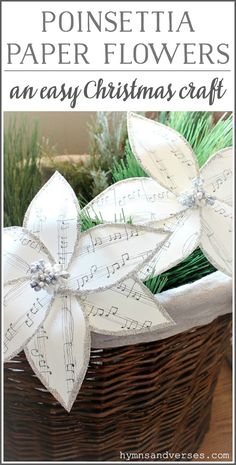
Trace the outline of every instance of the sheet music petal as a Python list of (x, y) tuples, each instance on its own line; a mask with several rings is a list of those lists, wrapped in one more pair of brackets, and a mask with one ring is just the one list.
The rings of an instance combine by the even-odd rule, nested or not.
[(219, 151), (210, 157), (201, 170), (201, 176), (204, 181), (204, 188), (208, 194), (213, 196), (222, 201), (232, 205), (232, 198), (233, 188), (232, 184), (233, 164), (233, 151), (232, 146)]
[(112, 286), (139, 269), (144, 263), (150, 259), (162, 245), (163, 242), (170, 234), (148, 227), (125, 224), (107, 224), (94, 227), (81, 234), (80, 240), (73, 261), (68, 270), (70, 276), (67, 281), (68, 288), (81, 293), (99, 290), (103, 290)]
[(31, 288), (28, 280), (21, 282), (16, 282), (4, 286), (3, 313), (4, 325), (4, 359), (8, 360), (21, 351), (23, 347), (37, 330), (45, 318), (52, 302), (52, 296), (42, 289), (38, 294)]
[(62, 175), (56, 172), (41, 189), (34, 198), (29, 206), (24, 219), (24, 226), (42, 240), (52, 254), (55, 260), (61, 263), (66, 268), (72, 257), (80, 229), (79, 226), (79, 205), (77, 199), (73, 190)]
[(25, 350), (27, 358), (32, 368), (43, 384), (61, 404), (68, 411), (70, 411), (79, 391), (81, 385), (87, 370), (90, 356), (90, 334), (88, 321), (84, 314), (81, 304), (75, 296), (69, 295), (62, 295), (55, 298), (50, 312), (43, 325), (37, 333), (28, 344)]
[(140, 282), (136, 279), (130, 278), (121, 282), (110, 289), (92, 294), (87, 295), (83, 297), (83, 305), (88, 316), (91, 330), (98, 333), (105, 334), (121, 334), (143, 332), (153, 329), (158, 328), (158, 329), (169, 326), (174, 325), (174, 322), (150, 291)]
[(18, 227), (3, 228), (3, 257), (4, 283), (23, 277), (30, 277), (30, 264), (41, 259), (45, 260), (47, 262), (53, 262), (53, 259), (44, 245), (39, 239), (24, 228)]
[(177, 195), (191, 186), (191, 180), (199, 176), (199, 170), (194, 153), (186, 140), (177, 132), (171, 128), (136, 114), (130, 113), (128, 116), (128, 128), (129, 140), (133, 152), (136, 157), (145, 171), (161, 185)]
[(168, 190), (159, 185), (157, 181), (147, 177), (140, 177), (120, 181), (112, 185), (106, 189), (89, 203), (82, 211), (87, 214), (90, 218), (111, 222), (119, 222), (128, 221), (131, 219), (132, 223), (139, 224), (143, 224), (152, 221), (168, 217), (186, 209), (177, 200), (175, 195)]
[(213, 206), (207, 205), (201, 210), (202, 222), (201, 249), (211, 263), (219, 270), (230, 276), (232, 275), (232, 226), (233, 228), (232, 219), (232, 207), (225, 203), (217, 200)]
[(154, 256), (138, 273), (139, 279), (143, 281), (160, 274), (176, 265), (182, 261), (194, 251), (198, 247), (201, 233), (201, 227), (200, 214), (198, 209), (192, 208), (165, 221), (157, 222), (151, 224), (171, 232), (171, 234), (165, 242), (162, 247)]

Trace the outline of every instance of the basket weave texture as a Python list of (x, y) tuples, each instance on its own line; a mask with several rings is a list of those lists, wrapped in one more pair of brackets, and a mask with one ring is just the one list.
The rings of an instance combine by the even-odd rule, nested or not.
[(23, 352), (5, 365), (5, 460), (20, 461), (94, 461), (123, 460), (120, 452), (138, 453), (193, 452), (197, 450), (209, 426), (212, 398), (226, 344), (230, 337), (231, 315), (225, 315), (217, 318), (211, 323), (171, 337), (164, 340), (108, 349), (92, 349), (89, 367), (80, 392), (70, 414), (67, 413), (43, 387), (30, 368)]

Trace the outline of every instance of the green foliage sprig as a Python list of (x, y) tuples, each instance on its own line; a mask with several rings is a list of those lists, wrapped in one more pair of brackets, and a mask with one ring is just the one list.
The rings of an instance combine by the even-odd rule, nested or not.
[(12, 120), (4, 134), (4, 226), (22, 225), (23, 218), (26, 210), (33, 197), (41, 186), (42, 182), (40, 167), (40, 152), (38, 142), (38, 132), (36, 124), (31, 131), (27, 126), (26, 121), (18, 126), (15, 120)]

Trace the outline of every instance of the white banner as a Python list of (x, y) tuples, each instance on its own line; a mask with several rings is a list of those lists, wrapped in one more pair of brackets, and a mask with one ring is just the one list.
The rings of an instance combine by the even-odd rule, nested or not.
[(233, 110), (234, 54), (234, 3), (225, 1), (213, 2), (131, 2), (54, 2), (46, 1), (18, 2), (3, 2), (3, 42), (2, 46), (3, 100), (4, 111), (36, 111), (135, 110), (210, 110)]

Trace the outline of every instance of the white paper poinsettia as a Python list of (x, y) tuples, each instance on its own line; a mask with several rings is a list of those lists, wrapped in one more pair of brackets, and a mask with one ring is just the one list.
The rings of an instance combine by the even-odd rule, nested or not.
[(128, 131), (130, 144), (133, 152), (142, 167), (151, 178), (142, 177), (124, 180), (117, 183), (108, 188), (87, 205), (85, 210), (91, 218), (102, 217), (104, 221), (121, 221), (130, 217), (133, 223), (138, 224), (150, 223), (154, 226), (163, 227), (171, 233), (164, 246), (139, 273), (139, 278), (146, 279), (151, 275), (158, 275), (180, 262), (199, 246), (210, 262), (218, 269), (230, 275), (232, 264), (232, 147), (226, 148), (212, 155), (203, 167), (199, 169), (194, 152), (186, 140), (178, 133), (169, 127), (133, 113), (128, 115)]
[(47, 388), (66, 409), (70, 411), (88, 367), (90, 352), (90, 331), (122, 334), (126, 331), (148, 331), (150, 327), (154, 328), (174, 324), (168, 315), (144, 286), (132, 277), (159, 249), (169, 234), (149, 227), (119, 224), (100, 225), (81, 233), (79, 221), (80, 214), (78, 202), (72, 189), (66, 181), (59, 173), (55, 173), (34, 198), (26, 213), (23, 227), (5, 228), (3, 236), (4, 292), (4, 348), (5, 360), (9, 360), (24, 348), (28, 360), (37, 376)]

